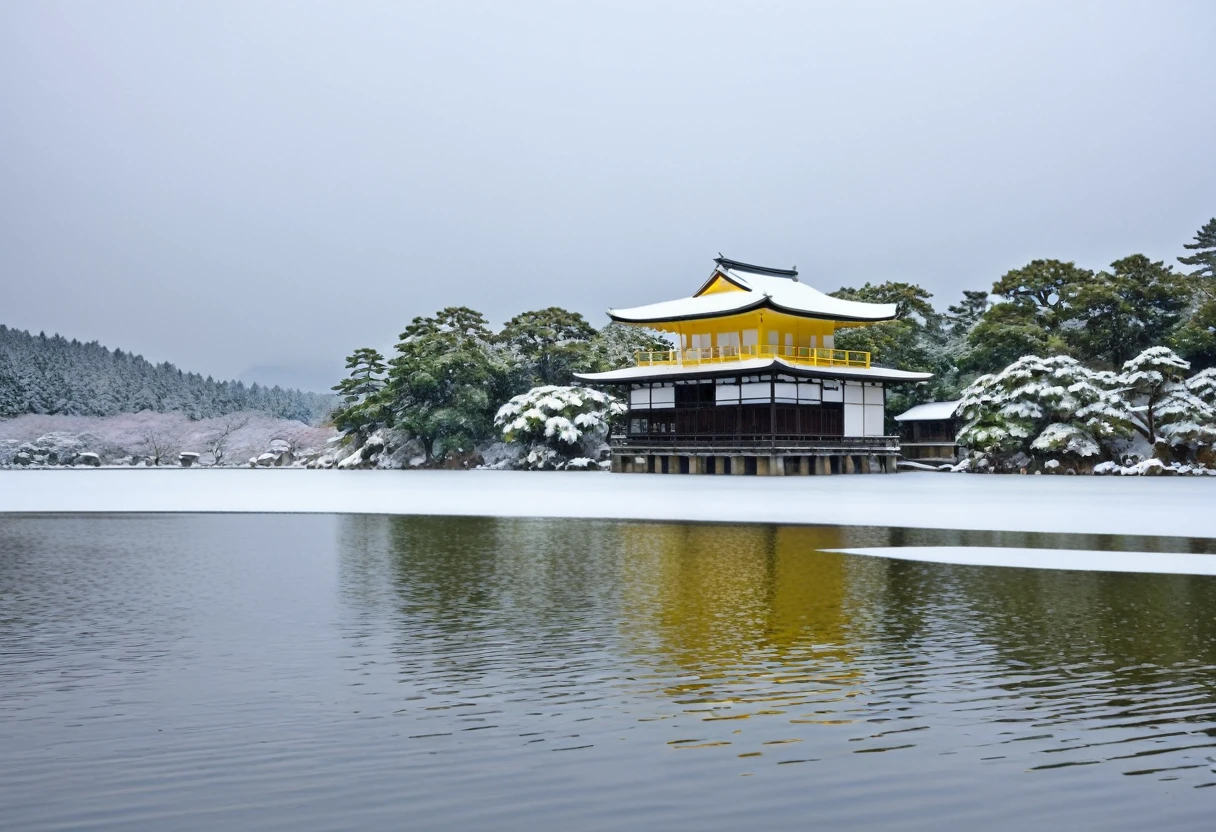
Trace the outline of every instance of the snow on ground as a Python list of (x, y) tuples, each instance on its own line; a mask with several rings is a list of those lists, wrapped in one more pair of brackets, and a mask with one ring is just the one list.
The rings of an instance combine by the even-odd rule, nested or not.
[(0, 470), (0, 512), (285, 512), (588, 518), (747, 523), (776, 523), (1100, 534), (1151, 535), (1216, 538), (1216, 478), (1115, 478), (1016, 476), (947, 476), (937, 473), (778, 478), (643, 475), (505, 471), (319, 471), (295, 469), (48, 469), (40, 470)]
[(139, 413), (100, 417), (28, 414), (0, 421), (0, 465), (9, 464), (21, 443), (36, 443), (44, 437), (49, 448), (59, 444), (72, 445), (78, 450), (97, 453), (105, 463), (122, 457), (147, 454), (151, 439), (172, 450), (167, 456), (169, 464), (176, 465), (178, 452), (194, 452), (202, 455), (202, 463), (211, 463), (211, 447), (225, 431), (230, 431), (226, 444), (226, 464), (245, 465), (249, 457), (266, 452), (275, 438), (288, 439), (297, 449), (322, 448), (328, 438), (338, 435), (332, 428), (310, 426), (298, 421), (280, 419), (261, 412), (242, 412), (214, 418), (190, 420), (181, 412), (162, 413), (144, 411)]
[(935, 546), (851, 548), (828, 550), (846, 554), (945, 564), (1012, 567), (1042, 569), (1136, 573), (1202, 575), (1216, 575), (1216, 556), (1206, 555), (1152, 552), (1101, 551), (1005, 547)]

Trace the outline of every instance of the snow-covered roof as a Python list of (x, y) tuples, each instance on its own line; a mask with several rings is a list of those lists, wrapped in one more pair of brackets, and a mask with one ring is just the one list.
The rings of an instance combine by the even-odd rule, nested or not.
[[(796, 270), (783, 270), (745, 264), (717, 257), (715, 270), (697, 293), (690, 297), (624, 309), (611, 309), (607, 312), (613, 320), (626, 323), (649, 323), (700, 319), (740, 313), (762, 308), (770, 308), (797, 316), (840, 321), (870, 322), (893, 319), (896, 315), (896, 305), (859, 302), (832, 297), (798, 281)], [(721, 291), (703, 294), (719, 277), (738, 287), (742, 291)]]
[(797, 376), (837, 378), (872, 381), (917, 382), (931, 379), (933, 374), (877, 367), (815, 367), (792, 363), (779, 358), (759, 358), (734, 362), (678, 365), (637, 366), (599, 373), (574, 373), (575, 377), (583, 381), (601, 384), (627, 383), (638, 380), (691, 377), (712, 377), (728, 375), (746, 375), (774, 371)]
[(897, 421), (915, 421), (946, 420), (954, 417), (957, 411), (961, 400), (931, 402), (917, 405), (893, 418)]

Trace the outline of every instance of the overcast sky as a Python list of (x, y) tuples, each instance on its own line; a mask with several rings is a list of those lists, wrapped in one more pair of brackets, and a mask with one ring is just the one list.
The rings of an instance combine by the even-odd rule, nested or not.
[(987, 288), (1002, 272), (1038, 257), (1068, 258), (1093, 269), (1134, 251), (1173, 261), (1216, 206), (1216, 2), (822, 3), (488, 3), (52, 2), (0, 2), (0, 324), (106, 343), (207, 374), (322, 389), (337, 380), (345, 354), (364, 344), (389, 348), (411, 317), (458, 303), (480, 309), (496, 326), (518, 311), (559, 304), (604, 324), (604, 310), (687, 295), (708, 273), (713, 255), (798, 269), (821, 290), (890, 279), (922, 283), (943, 309), (964, 288)]

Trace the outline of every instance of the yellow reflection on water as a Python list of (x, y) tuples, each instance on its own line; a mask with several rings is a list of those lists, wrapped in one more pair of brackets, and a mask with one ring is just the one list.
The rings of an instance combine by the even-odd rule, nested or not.
[(705, 723), (771, 716), (801, 723), (820, 721), (838, 725), (842, 720), (841, 705), (861, 690), (862, 674), (853, 664), (856, 648), (849, 642), (848, 558), (817, 550), (841, 546), (841, 531), (834, 529), (629, 524), (620, 527), (623, 548), (622, 627), (640, 660), (651, 664), (654, 672), (645, 679), (689, 713), (697, 713)]

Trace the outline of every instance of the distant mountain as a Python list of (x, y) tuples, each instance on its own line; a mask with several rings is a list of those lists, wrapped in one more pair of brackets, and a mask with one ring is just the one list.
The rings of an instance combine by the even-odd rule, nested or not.
[(194, 419), (207, 418), (240, 411), (258, 411), (277, 417), (315, 424), (323, 420), (335, 403), (335, 396), (233, 381), (221, 381), (180, 370), (170, 363), (152, 364), (140, 356), (106, 348), (96, 342), (84, 343), (42, 333), (36, 336), (0, 324), (0, 419), (26, 413), (103, 416), (144, 411), (181, 412)]

